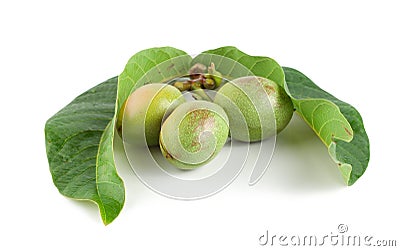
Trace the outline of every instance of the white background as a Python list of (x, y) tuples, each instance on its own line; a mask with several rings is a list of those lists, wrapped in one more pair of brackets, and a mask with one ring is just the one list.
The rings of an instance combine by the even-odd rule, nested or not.
[[(0, 49), (1, 115), (0, 250), (95, 250), (266, 250), (272, 248), (258, 245), (258, 238), (268, 230), (272, 234), (312, 234), (321, 236), (337, 232), (337, 224), (348, 224), (349, 234), (370, 235), (380, 239), (396, 239), (399, 247), (399, 175), (398, 152), (399, 132), (396, 120), (398, 113), (399, 60), (400, 56), (399, 40), (400, 9), (395, 1), (244, 1), (239, 3), (216, 1), (109, 1), (24, 1), (0, 2)], [(90, 203), (73, 201), (60, 195), (52, 182), (45, 152), (44, 127), (46, 120), (81, 93), (104, 80), (119, 74), (130, 56), (143, 49), (167, 45), (177, 47), (191, 54), (226, 45), (233, 45), (249, 54), (273, 57), (282, 65), (297, 68), (306, 74), (321, 87), (355, 106), (362, 115), (371, 142), (371, 158), (369, 167), (363, 177), (351, 187), (345, 186), (335, 164), (331, 161), (325, 148), (301, 120), (296, 118), (279, 137), (276, 151), (268, 171), (256, 186), (247, 186), (249, 170), (245, 170), (231, 186), (213, 197), (196, 201), (182, 201), (165, 198), (151, 191), (141, 184), (129, 167), (120, 167), (120, 173), (125, 182), (127, 194), (125, 206), (117, 219), (107, 227), (103, 226), (96, 206)]]

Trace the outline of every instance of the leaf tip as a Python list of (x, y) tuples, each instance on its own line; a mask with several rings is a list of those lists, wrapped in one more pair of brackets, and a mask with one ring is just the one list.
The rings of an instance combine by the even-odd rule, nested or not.
[(346, 184), (349, 185), (350, 181), (350, 178), (352, 170), (352, 166), (350, 164), (344, 163), (338, 163), (338, 166), (341, 174)]

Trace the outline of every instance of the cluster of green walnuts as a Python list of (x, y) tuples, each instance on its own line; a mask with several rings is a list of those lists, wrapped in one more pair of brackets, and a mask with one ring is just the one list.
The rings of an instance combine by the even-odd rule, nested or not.
[[(216, 156), (230, 137), (231, 139), (246, 142), (256, 142), (272, 137), (285, 128), (291, 119), (294, 111), (292, 101), (283, 88), (269, 79), (253, 76), (246, 76), (230, 80), (225, 80), (212, 63), (206, 72), (207, 66), (197, 64), (190, 69), (187, 81), (176, 81), (172, 84), (156, 83), (147, 84), (135, 90), (125, 102), (118, 115), (116, 128), (119, 134), (123, 139), (125, 143), (152, 146), (159, 146), (164, 157), (173, 165), (181, 169), (192, 169), (206, 164)], [(194, 101), (187, 101), (184, 96), (184, 92), (193, 92)]]

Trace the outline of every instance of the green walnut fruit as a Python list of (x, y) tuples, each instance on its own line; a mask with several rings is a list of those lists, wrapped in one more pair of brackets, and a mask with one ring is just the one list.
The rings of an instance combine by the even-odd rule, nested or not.
[(192, 169), (205, 164), (212, 160), (220, 151), (228, 138), (229, 130), (229, 122), (228, 117), (223, 108), (213, 103), (205, 101), (195, 101), (182, 104), (175, 109), (165, 121), (162, 126), (160, 134), (160, 147), (163, 155), (173, 165), (181, 169)]
[(154, 146), (158, 145), (161, 126), (163, 118), (177, 106), (185, 102), (185, 99), (179, 90), (171, 85), (153, 83), (155, 84), (147, 84), (137, 89), (131, 94), (122, 107), (119, 113), (116, 126), (121, 136), (123, 131), (123, 137), (125, 142), (140, 144), (144, 143), (145, 138), (147, 146)]
[(268, 79), (254, 76), (246, 76), (231, 81), (225, 84), (217, 93), (214, 102), (224, 108), (228, 116), (230, 123), (231, 137), (237, 140), (247, 142), (253, 142), (262, 140), (270, 137), (278, 133), (286, 127), (292, 117), (294, 109), (290, 97), (286, 94), (285, 90), (273, 81)]

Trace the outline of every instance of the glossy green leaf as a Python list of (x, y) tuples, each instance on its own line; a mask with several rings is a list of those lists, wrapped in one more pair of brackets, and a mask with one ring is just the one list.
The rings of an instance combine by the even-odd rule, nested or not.
[(121, 75), (113, 78), (89, 90), (78, 97), (47, 121), (45, 128), (46, 147), (49, 164), (54, 183), (62, 194), (73, 199), (93, 201), (98, 205), (104, 224), (109, 224), (118, 216), (123, 207), (125, 198), (125, 191), (123, 181), (118, 175), (114, 160), (113, 144), (115, 129), (115, 118), (119, 107), (132, 91), (140, 86), (149, 82), (163, 82), (168, 79), (185, 74), (188, 70), (191, 59), (185, 52), (171, 47), (163, 47), (144, 50), (136, 54), (130, 59)]
[[(368, 165), (370, 152), (369, 151), (369, 141), (363, 125), (362, 118), (355, 108), (348, 104), (337, 99), (317, 86), (309, 79), (301, 73), (293, 69), (279, 66), (279, 64), (272, 59), (266, 57), (250, 56), (233, 47), (224, 47), (216, 49), (204, 52), (204, 53), (217, 55), (227, 57), (245, 66), (252, 74), (270, 79), (282, 86), (291, 97), (297, 112), (315, 132), (328, 148), (328, 151), (332, 158), (338, 165), (340, 171), (345, 181), (348, 185), (352, 185), (365, 171)], [(228, 78), (230, 70), (225, 70)]]
[(212, 62), (216, 65), (217, 69), (225, 78), (232, 79), (248, 75), (258, 75), (272, 80), (283, 87), (284, 83), (284, 74), (282, 68), (276, 61), (271, 58), (258, 56), (250, 56), (239, 50), (236, 47), (228, 46), (212, 50), (209, 50), (204, 52), (193, 59), (193, 64), (199, 62), (208, 65)]
[(110, 223), (117, 217), (123, 206), (125, 195), (123, 182), (118, 175), (115, 166), (112, 148), (114, 132), (113, 127), (117, 89), (117, 76), (102, 83), (82, 94), (48, 120), (45, 127), (46, 149), (53, 181), (60, 193), (68, 197), (81, 200), (89, 200), (95, 202), (99, 207), (104, 224)]
[(292, 68), (284, 67), (287, 86), (286, 87), (290, 94), (294, 104), (299, 113), (304, 119), (317, 133), (321, 132), (321, 138), (327, 146), (330, 154), (333, 159), (338, 165), (343, 177), (349, 186), (353, 184), (362, 176), (368, 165), (370, 155), (369, 140), (365, 130), (361, 116), (355, 108), (348, 104), (339, 100), (332, 95), (323, 90), (313, 83), (310, 79), (300, 72)]
[(173, 78), (181, 76), (188, 73), (188, 72), (192, 58), (183, 51), (170, 47), (161, 47), (159, 48), (153, 48), (141, 51), (130, 58), (123, 71), (119, 76), (118, 85), (118, 103), (120, 108), (123, 103), (134, 90), (147, 83), (160, 83), (165, 82)]

